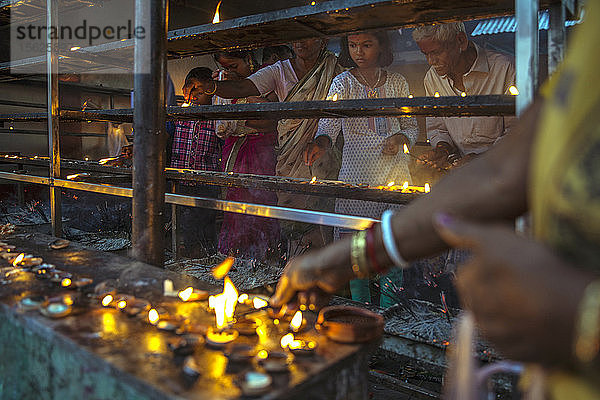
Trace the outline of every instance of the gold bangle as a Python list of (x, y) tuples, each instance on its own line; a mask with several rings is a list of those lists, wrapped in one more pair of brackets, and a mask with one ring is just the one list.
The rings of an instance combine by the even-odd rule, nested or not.
[(597, 357), (600, 347), (600, 280), (596, 280), (588, 285), (580, 302), (576, 330), (576, 334), (574, 346), (574, 352), (578, 360), (586, 365), (590, 363)]
[(351, 245), (351, 257), (352, 269), (354, 273), (357, 278), (362, 279), (369, 277), (369, 271), (367, 267), (366, 240), (366, 234), (367, 232), (363, 230), (357, 233), (352, 236)]
[(217, 83), (216, 81), (212, 81), (214, 82), (214, 89), (210, 92), (206, 92), (205, 90), (204, 94), (210, 96), (215, 94), (217, 90)]

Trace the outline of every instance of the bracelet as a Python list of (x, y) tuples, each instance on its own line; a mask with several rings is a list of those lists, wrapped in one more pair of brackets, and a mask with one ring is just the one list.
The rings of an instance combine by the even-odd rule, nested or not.
[(387, 268), (382, 268), (379, 264), (376, 257), (375, 246), (374, 239), (375, 241), (374, 231), (375, 227), (380, 224), (374, 224), (367, 230), (366, 239), (366, 246), (367, 250), (368, 260), (373, 271), (378, 274), (384, 274), (387, 270)]
[(218, 86), (216, 81), (212, 81), (214, 82), (214, 89), (210, 92), (206, 92), (205, 90), (204, 94), (210, 96), (215, 94), (217, 90), (217, 86)]
[(585, 364), (589, 364), (595, 359), (598, 354), (600, 346), (600, 280), (596, 280), (589, 284), (585, 289), (584, 294), (580, 303), (576, 328), (576, 336), (574, 346), (574, 352), (578, 360)]
[(396, 244), (392, 229), (391, 219), (392, 219), (394, 212), (391, 210), (387, 210), (383, 213), (382, 218), (381, 227), (384, 246), (387, 254), (394, 264), (396, 266), (400, 268), (405, 268), (409, 265), (403, 258), (400, 253)]
[(352, 269), (357, 278), (362, 279), (369, 277), (369, 272), (367, 267), (366, 246), (366, 231), (360, 231), (352, 236), (351, 245), (351, 257)]

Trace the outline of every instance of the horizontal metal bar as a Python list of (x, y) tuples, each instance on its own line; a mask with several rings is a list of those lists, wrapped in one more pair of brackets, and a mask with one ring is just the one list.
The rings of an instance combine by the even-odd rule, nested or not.
[(361, 217), (308, 210), (297, 209), (275, 206), (271, 206), (214, 199), (202, 197), (196, 197), (167, 193), (165, 197), (167, 203), (213, 209), (223, 211), (265, 217), (323, 225), (359, 230), (365, 229), (379, 220)]
[[(229, 201), (202, 197), (188, 196), (170, 193), (165, 193), (165, 199), (167, 203), (185, 206), (206, 208), (228, 212), (287, 220), (359, 230), (365, 229), (379, 220), (368, 218), (317, 211), (239, 202)], [(55, 179), (53, 186), (70, 189), (131, 198), (134, 191), (130, 188), (108, 185), (79, 182), (59, 179)], [(0, 178), (18, 181), (50, 185), (50, 179), (43, 177), (0, 172)]]
[(35, 176), (24, 174), (20, 174), (0, 171), (0, 179), (3, 179), (15, 181), (31, 183), (37, 184), (48, 185), (50, 184), (50, 179), (46, 177)]
[[(256, 175), (252, 174), (232, 174), (221, 172), (166, 168), (166, 175), (167, 179), (182, 181), (193, 181), (204, 184), (225, 187), (233, 187), (303, 194), (324, 197), (330, 197), (396, 204), (407, 204), (423, 194), (415, 193), (403, 193), (386, 189), (381, 189), (360, 185), (355, 185), (340, 181), (318, 180), (314, 182), (308, 180), (288, 177)], [(62, 159), (61, 164), (61, 170), (70, 170), (131, 176), (131, 169), (127, 168), (102, 165), (92, 161), (70, 160)], [(25, 165), (48, 166), (48, 157), (27, 157), (15, 155), (0, 155), (0, 162), (11, 163), (17, 163)], [(90, 179), (100, 179), (95, 176)]]
[[(209, 120), (223, 119), (232, 120), (300, 118), (342, 118), (347, 117), (398, 116), (484, 116), (515, 115), (515, 97), (506, 95), (436, 97), (365, 99), (330, 101), (282, 102), (245, 104), (181, 107), (167, 107), (168, 120), (198, 119)], [(61, 121), (98, 121), (131, 122), (133, 117), (133, 109), (115, 109), (111, 110), (77, 111), (61, 110)], [(46, 117), (45, 113), (19, 114), (0, 114), (0, 121), (14, 122), (19, 121), (43, 121)]]
[[(20, 129), (0, 128), (0, 134), (6, 134), (29, 135), (37, 135), (46, 136), (48, 135), (47, 131), (36, 131), (34, 130)], [(106, 138), (108, 134), (104, 133), (88, 133), (66, 132), (61, 132), (61, 136), (86, 137), (101, 137)], [(131, 135), (126, 135), (127, 138), (130, 139), (134, 136)]]

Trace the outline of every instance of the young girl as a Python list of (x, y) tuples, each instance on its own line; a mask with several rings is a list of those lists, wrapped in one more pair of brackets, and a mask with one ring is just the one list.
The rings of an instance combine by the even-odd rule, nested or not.
[[(355, 184), (366, 183), (372, 186), (387, 185), (390, 181), (399, 184), (411, 180), (408, 164), (408, 158), (402, 150), (404, 143), (410, 147), (415, 143), (418, 133), (416, 120), (412, 118), (398, 118), (372, 117), (368, 118), (321, 119), (315, 140), (307, 146), (304, 156), (308, 165), (315, 163), (335, 141), (340, 132), (343, 134), (344, 142), (339, 180)], [(392, 63), (392, 54), (388, 37), (386, 32), (352, 34), (342, 39), (342, 48), (339, 60), (340, 64), (351, 69), (342, 73), (334, 78), (327, 98), (348, 99), (399, 97), (407, 97), (410, 93), (406, 79), (400, 74), (390, 72), (383, 69)], [(343, 199), (336, 199), (336, 213), (355, 215), (380, 219), (382, 212), (395, 206), (366, 201)], [(356, 280), (351, 282), (352, 299), (359, 301), (370, 302), (370, 294), (367, 280)], [(382, 291), (389, 290), (390, 281), (399, 286), (402, 271), (398, 269), (395, 276), (382, 277), (381, 281)], [(390, 297), (382, 295), (380, 303), (383, 308), (394, 304)], [(339, 229), (339, 236), (351, 233), (350, 230)]]

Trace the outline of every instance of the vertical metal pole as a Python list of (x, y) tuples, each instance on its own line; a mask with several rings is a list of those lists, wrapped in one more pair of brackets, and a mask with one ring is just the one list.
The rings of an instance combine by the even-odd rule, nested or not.
[[(178, 224), (177, 211), (178, 207), (176, 204), (172, 204), (171, 209), (172, 221), (171, 226), (172, 238), (171, 242), (173, 255), (175, 260), (179, 260), (178, 243)], [(171, 185), (171, 193), (177, 193), (177, 182), (172, 180)]]
[(515, 0), (515, 5), (517, 25), (517, 30), (515, 39), (516, 55), (516, 81), (519, 94), (516, 99), (517, 116), (521, 114), (533, 100), (538, 84), (538, 8), (538, 0)]
[(132, 254), (136, 259), (162, 268), (164, 261), (164, 199), (166, 182), (165, 175), (165, 151), (166, 143), (165, 120), (166, 50), (168, 0), (136, 0), (136, 26), (146, 26), (144, 39), (136, 36), (135, 40), (134, 61), (134, 143), (133, 166), (133, 195)]
[[(24, 184), (21, 182), (17, 182), (17, 202), (19, 206), (23, 206), (25, 205)], [(23, 174), (25, 173), (24, 169), (23, 164), (17, 164), (17, 169), (18, 173)]]
[(59, 96), (58, 73), (58, 62), (59, 58), (58, 49), (58, 39), (52, 37), (50, 28), (58, 26), (58, 0), (47, 0), (47, 47), (46, 51), (47, 59), (47, 102), (48, 124), (48, 138), (50, 165), (49, 175), (50, 179), (50, 205), (52, 228), (52, 234), (57, 237), (62, 237), (62, 231), (61, 189), (54, 186), (54, 178), (60, 178), (60, 148), (59, 125)]
[(548, 74), (551, 75), (557, 68), (564, 58), (564, 54), (566, 38), (566, 31), (565, 27), (566, 11), (564, 5), (561, 0), (560, 4), (553, 4), (549, 6), (549, 19), (548, 42)]

